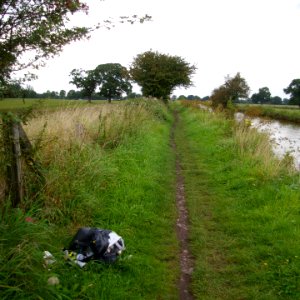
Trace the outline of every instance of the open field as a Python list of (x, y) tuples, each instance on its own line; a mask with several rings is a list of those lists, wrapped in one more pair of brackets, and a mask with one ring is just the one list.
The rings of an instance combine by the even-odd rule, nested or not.
[(244, 105), (239, 105), (237, 106), (238, 110), (250, 116), (257, 117), (264, 117), (276, 119), (286, 121), (298, 123), (300, 123), (300, 110), (298, 106), (272, 105), (250, 105), (242, 104)]
[[(22, 99), (2, 99), (4, 100), (0, 100), (0, 112), (12, 111), (16, 111), (30, 107), (34, 105), (37, 109), (53, 109), (66, 107), (83, 106), (88, 105), (88, 104), (87, 100), (73, 100), (51, 99), (41, 99), (43, 100), (35, 99), (25, 99), (24, 103)], [(106, 101), (92, 101), (92, 104), (101, 104), (106, 103)]]
[(177, 141), (181, 154), (186, 186), (186, 196), (189, 206), (191, 230), (191, 245), (196, 265), (192, 283), (197, 299), (300, 299), (300, 256), (300, 219), (299, 215), (300, 203), (300, 177), (288, 168), (285, 161), (279, 162), (272, 153), (266, 137), (246, 128), (236, 127), (228, 120), (215, 114), (213, 115), (198, 109), (189, 109), (178, 106), (174, 108), (180, 111), (181, 121), (178, 128)]

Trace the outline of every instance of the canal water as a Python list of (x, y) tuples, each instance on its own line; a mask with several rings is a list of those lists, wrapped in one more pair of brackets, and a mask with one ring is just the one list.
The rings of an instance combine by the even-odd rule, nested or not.
[[(280, 158), (282, 158), (287, 154), (291, 155), (294, 159), (296, 169), (300, 171), (300, 126), (296, 124), (287, 123), (281, 122), (277, 120), (266, 120), (259, 118), (252, 118), (251, 121), (251, 127), (256, 128), (260, 132), (265, 132), (270, 136), (270, 140), (272, 144), (274, 153)], [(238, 122), (242, 121), (246, 116), (242, 113), (236, 113), (235, 117)]]

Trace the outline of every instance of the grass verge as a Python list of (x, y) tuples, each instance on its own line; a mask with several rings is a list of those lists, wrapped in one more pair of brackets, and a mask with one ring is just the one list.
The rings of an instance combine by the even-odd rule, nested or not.
[(176, 139), (182, 158), (186, 194), (190, 215), (192, 252), (195, 258), (196, 266), (193, 278), (193, 288), (197, 299), (298, 299), (300, 295), (300, 259), (299, 255), (300, 251), (300, 181), (299, 174), (295, 174), (286, 166), (275, 159), (264, 137), (254, 132), (250, 132), (245, 128), (236, 128), (232, 122), (216, 115), (195, 109), (185, 108), (178, 105), (174, 108), (179, 111), (181, 120), (179, 124)]
[(245, 113), (250, 116), (257, 117), (265, 117), (280, 120), (296, 123), (300, 123), (300, 109), (296, 106), (292, 107), (268, 105), (238, 105), (238, 110)]
[[(77, 109), (50, 113), (32, 121), (25, 129), (31, 138), (35, 138), (37, 124), (47, 123), (41, 135), (42, 139), (37, 154), (45, 167), (47, 183), (42, 193), (27, 199), (20, 209), (12, 209), (8, 207), (2, 211), (0, 225), (1, 238), (0, 255), (1, 259), (0, 272), (0, 299), (176, 299), (178, 292), (176, 286), (178, 275), (178, 264), (177, 260), (178, 248), (175, 231), (176, 210), (174, 192), (174, 158), (169, 145), (169, 137), (171, 118), (165, 106), (155, 102), (129, 103), (117, 106), (109, 106), (101, 111), (88, 111)], [(127, 249), (114, 265), (91, 262), (83, 269), (64, 261), (61, 249), (69, 243), (77, 228), (83, 226), (90, 226), (114, 230), (124, 238)], [(49, 250), (57, 261), (51, 266), (43, 266), (43, 250)], [(46, 283), (51, 276), (58, 277), (60, 284), (52, 286)], [(82, 134), (75, 133), (76, 124), (80, 124)], [(63, 126), (59, 124), (62, 114), (69, 114), (69, 119), (64, 115)], [(34, 219), (34, 223), (24, 221), (29, 216)]]

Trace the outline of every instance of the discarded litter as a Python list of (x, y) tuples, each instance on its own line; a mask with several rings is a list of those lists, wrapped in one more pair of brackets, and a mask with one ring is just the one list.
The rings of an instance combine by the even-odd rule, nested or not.
[(83, 267), (88, 261), (93, 260), (98, 260), (106, 262), (111, 263), (115, 262), (117, 258), (125, 249), (124, 240), (116, 233), (114, 231), (96, 228), (83, 227), (78, 230), (67, 249), (64, 248), (65, 258), (69, 259), (73, 261), (81, 267)]
[(49, 286), (50, 285), (58, 285), (60, 282), (58, 278), (59, 277), (53, 276), (49, 278), (47, 282)]
[(52, 264), (55, 263), (55, 260), (53, 255), (48, 251), (44, 251), (44, 256), (43, 256), (46, 267), (47, 266)]

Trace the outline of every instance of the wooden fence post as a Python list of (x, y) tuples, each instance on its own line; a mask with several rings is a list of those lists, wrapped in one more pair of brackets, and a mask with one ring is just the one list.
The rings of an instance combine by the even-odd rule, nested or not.
[(24, 196), (23, 176), (22, 171), (21, 151), (19, 129), (19, 123), (11, 119), (6, 119), (6, 118), (2, 120), (3, 124), (3, 133), (4, 145), (6, 160), (6, 194), (10, 197), (12, 202), (12, 206), (15, 207), (21, 202)]
[(5, 178), (6, 182), (6, 196), (10, 198), (12, 203), (12, 207), (16, 207), (23, 200), (25, 191), (24, 186), (24, 168), (26, 162), (27, 169), (29, 168), (32, 173), (36, 175), (37, 182), (40, 186), (46, 183), (45, 177), (43, 175), (42, 168), (39, 162), (35, 161), (33, 157), (33, 148), (20, 122), (7, 114), (2, 119), (2, 129), (4, 153), (5, 154), (6, 174)]

